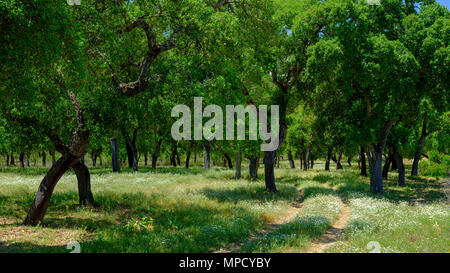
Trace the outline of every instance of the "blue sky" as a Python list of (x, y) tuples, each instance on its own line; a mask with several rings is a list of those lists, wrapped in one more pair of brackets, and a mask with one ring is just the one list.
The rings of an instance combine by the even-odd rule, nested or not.
[(448, 8), (449, 8), (450, 2), (450, 0), (437, 0), (435, 1), (443, 5), (444, 5)]

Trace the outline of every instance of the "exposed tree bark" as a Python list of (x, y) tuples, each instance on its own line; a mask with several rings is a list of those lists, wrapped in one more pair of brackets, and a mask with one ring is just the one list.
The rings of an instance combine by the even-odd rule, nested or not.
[(258, 162), (258, 158), (256, 157), (250, 157), (249, 160), (249, 170), (250, 176), (252, 179), (252, 181), (255, 181), (257, 178)]
[(382, 165), (382, 157), (383, 151), (385, 147), (387, 138), (389, 134), (393, 124), (393, 122), (389, 119), (386, 123), (384, 127), (380, 130), (380, 134), (378, 139), (378, 143), (371, 143), (369, 146), (367, 155), (368, 157), (370, 172), (370, 188), (371, 192), (375, 194), (379, 194), (383, 193), (383, 188)]
[(9, 153), (7, 153), (6, 156), (6, 165), (8, 168), (10, 163), (9, 162)]
[(89, 206), (94, 206), (94, 200), (93, 195), (91, 190), (90, 175), (89, 171), (86, 165), (84, 164), (80, 161), (77, 162), (79, 163), (74, 164), (72, 168), (75, 172), (77, 179), (78, 183), (78, 187), (79, 199), (80, 205)]
[(110, 139), (111, 146), (112, 162), (112, 166), (113, 172), (120, 172), (120, 167), (119, 154), (119, 150), (117, 138), (116, 139), (115, 137)]
[(210, 146), (210, 142), (208, 141), (206, 141), (204, 145), (205, 152), (204, 159), (204, 168), (207, 170), (209, 170), (211, 165), (210, 152), (211, 148)]
[(422, 151), (426, 138), (427, 137), (429, 133), (427, 131), (427, 121), (426, 118), (423, 122), (422, 130), (421, 132), (421, 136), (418, 143), (415, 154), (414, 158), (411, 172), (411, 176), (417, 176), (418, 174), (418, 170), (419, 162), (422, 156)]
[(310, 158), (310, 168), (313, 169), (314, 165), (314, 157), (311, 153)]
[(84, 121), (83, 112), (76, 97), (72, 92), (68, 90), (68, 94), (76, 113), (77, 128), (73, 131), (70, 142), (70, 146), (65, 146), (56, 134), (51, 134), (48, 135), (58, 150), (62, 151), (62, 156), (50, 169), (42, 180), (33, 203), (31, 206), (26, 218), (24, 221), (24, 225), (36, 225), (43, 220), (46, 211), (53, 191), (58, 181), (66, 171), (79, 161), (80, 158), (86, 154), (89, 142), (89, 132)]
[(288, 159), (290, 164), (290, 168), (295, 169), (295, 163), (292, 156), (291, 150), (289, 150), (288, 153)]
[(147, 168), (148, 164), (148, 152), (145, 152), (144, 155), (144, 164)]
[(349, 156), (347, 162), (350, 167), (352, 166), (351, 161), (352, 158), (350, 157)]
[(76, 162), (78, 161), (79, 157), (76, 156), (69, 153), (66, 153), (56, 162), (52, 166), (42, 181), (39, 187), (37, 194), (33, 203), (24, 222), (24, 225), (36, 225), (43, 220), (46, 211), (52, 194), (55, 186), (64, 173)]
[(23, 152), (22, 151), (19, 155), (19, 168), (23, 168), (25, 167), (24, 160), (24, 156), (25, 156)]
[(361, 146), (360, 149), (360, 153), (361, 169), (361, 175), (363, 176), (367, 176), (367, 170), (366, 161), (365, 150), (363, 146)]

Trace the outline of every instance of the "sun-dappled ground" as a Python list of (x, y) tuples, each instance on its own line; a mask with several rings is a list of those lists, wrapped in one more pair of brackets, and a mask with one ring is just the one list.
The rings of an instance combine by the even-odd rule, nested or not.
[(91, 168), (92, 188), (97, 207), (93, 208), (79, 207), (75, 174), (65, 175), (57, 185), (42, 226), (26, 227), (21, 225), (46, 169), (42, 168), (4, 168), (0, 169), (0, 252), (70, 252), (66, 247), (69, 242), (76, 241), (80, 243), (82, 252), (214, 252), (222, 249), (241, 252), (304, 252), (326, 232), (341, 216), (344, 202), (350, 207), (351, 215), (337, 242), (326, 249), (327, 252), (369, 252), (378, 246), (380, 252), (450, 252), (450, 211), (441, 185), (435, 179), (423, 177), (415, 178), (407, 177), (407, 187), (395, 186), (396, 175), (390, 172), (384, 196), (375, 196), (369, 193), (368, 179), (358, 176), (358, 168), (345, 166), (343, 171), (323, 172), (323, 163), (316, 164), (312, 170), (287, 169), (287, 162), (283, 162), (282, 168), (276, 170), (278, 193), (265, 193), (262, 169), (256, 182), (250, 182), (246, 174), (241, 180), (234, 180), (234, 171), (221, 168), (214, 168), (208, 171), (198, 168), (189, 169), (161, 168), (154, 170), (142, 167), (139, 173), (133, 173), (125, 168), (121, 174), (114, 174), (105, 168)]

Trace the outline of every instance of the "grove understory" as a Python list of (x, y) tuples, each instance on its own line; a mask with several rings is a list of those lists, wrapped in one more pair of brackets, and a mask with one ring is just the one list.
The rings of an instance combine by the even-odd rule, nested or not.
[[(275, 174), (278, 184), (278, 193), (266, 192), (262, 175), (255, 181), (244, 171), (241, 179), (234, 179), (235, 171), (220, 167), (205, 170), (199, 166), (193, 166), (189, 169), (166, 167), (155, 169), (140, 166), (140, 173), (132, 172), (132, 168), (122, 168), (120, 173), (112, 173), (110, 168), (90, 167), (92, 192), (95, 197), (96, 207), (81, 207), (78, 203), (78, 192), (76, 175), (72, 171), (62, 177), (53, 195), (44, 221), (35, 227), (21, 225), (29, 205), (34, 198), (36, 189), (46, 169), (37, 167), (24, 169), (12, 168), (0, 168), (0, 252), (69, 252), (67, 244), (74, 241), (80, 242), (81, 252), (369, 252), (450, 252), (450, 212), (444, 183), (434, 178), (422, 176), (406, 176), (406, 186), (397, 186), (397, 173), (390, 173), (388, 179), (384, 181), (384, 195), (373, 195), (368, 188), (369, 178), (361, 176), (356, 165), (339, 170), (332, 166), (331, 171), (324, 171), (325, 161), (315, 161), (314, 168), (307, 171), (289, 168), (289, 162), (283, 159)], [(407, 161), (406, 168), (410, 171), (411, 163)]]

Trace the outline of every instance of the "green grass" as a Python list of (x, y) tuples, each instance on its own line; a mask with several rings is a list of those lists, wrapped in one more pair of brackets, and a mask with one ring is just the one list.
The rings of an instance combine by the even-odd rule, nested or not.
[[(78, 206), (76, 177), (72, 172), (64, 176), (57, 186), (42, 226), (36, 227), (25, 227), (19, 224), (24, 218), (46, 169), (42, 168), (0, 168), (0, 252), (68, 252), (66, 245), (73, 240), (81, 243), (81, 252), (212, 252), (237, 243), (242, 243), (241, 252), (300, 252), (305, 250), (313, 240), (321, 236), (339, 216), (342, 197), (352, 208), (352, 216), (341, 241), (327, 251), (334, 252), (368, 252), (367, 243), (371, 241), (380, 242), (382, 252), (449, 252), (450, 213), (439, 184), (434, 180), (426, 177), (408, 178), (406, 187), (395, 186), (396, 176), (391, 174), (385, 186), (386, 192), (382, 197), (371, 195), (368, 191), (368, 179), (358, 176), (356, 167), (345, 167), (344, 171), (324, 172), (322, 163), (315, 164), (315, 169), (308, 171), (288, 169), (284, 161), (281, 168), (276, 170), (278, 193), (265, 193), (261, 169), (258, 182), (250, 182), (247, 175), (241, 180), (233, 180), (234, 172), (221, 168), (215, 168), (207, 172), (202, 169), (160, 168), (156, 170), (141, 168), (138, 174), (126, 168), (119, 174), (113, 174), (106, 168), (90, 168), (93, 192), (98, 208), (83, 208)], [(299, 190), (302, 194), (302, 209), (293, 220), (278, 226), (268, 233), (260, 234), (268, 225), (284, 218), (288, 210), (297, 199)]]

